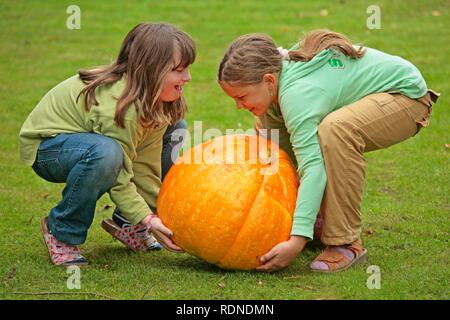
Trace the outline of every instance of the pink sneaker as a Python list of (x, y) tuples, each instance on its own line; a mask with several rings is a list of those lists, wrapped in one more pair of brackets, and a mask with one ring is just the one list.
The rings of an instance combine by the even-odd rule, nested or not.
[(135, 252), (151, 250), (161, 250), (162, 247), (153, 236), (150, 232), (148, 227), (141, 224), (136, 225), (132, 226), (124, 226), (121, 228), (111, 219), (104, 219), (101, 224), (102, 228), (112, 235), (116, 239), (120, 241), (128, 247)]
[(47, 217), (41, 220), (41, 231), (51, 259), (52, 263), (57, 266), (84, 265), (88, 264), (87, 259), (83, 257), (80, 253), (78, 246), (74, 246), (63, 243), (57, 240), (48, 228), (48, 219)]

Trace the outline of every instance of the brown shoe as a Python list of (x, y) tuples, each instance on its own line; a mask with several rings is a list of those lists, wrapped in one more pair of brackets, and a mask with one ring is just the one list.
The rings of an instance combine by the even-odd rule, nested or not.
[(327, 246), (326, 248), (310, 265), (311, 270), (314, 272), (330, 273), (345, 270), (358, 263), (363, 263), (367, 261), (368, 257), (367, 250), (362, 247), (361, 238), (349, 245), (333, 246)]

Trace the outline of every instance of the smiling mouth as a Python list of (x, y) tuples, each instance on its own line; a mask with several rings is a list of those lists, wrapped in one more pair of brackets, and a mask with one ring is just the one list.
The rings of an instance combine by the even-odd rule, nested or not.
[(183, 90), (182, 86), (180, 85), (176, 85), (175, 88), (177, 91), (181, 93)]

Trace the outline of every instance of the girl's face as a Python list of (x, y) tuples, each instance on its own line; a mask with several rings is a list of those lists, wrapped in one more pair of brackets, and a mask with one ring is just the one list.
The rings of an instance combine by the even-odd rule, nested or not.
[[(183, 90), (183, 86), (191, 80), (191, 74), (190, 76), (189, 66), (185, 67), (179, 67), (170, 71), (165, 77), (163, 81), (162, 90), (160, 96), (160, 100), (164, 102), (171, 102), (179, 99), (182, 95)], [(174, 60), (176, 62), (174, 65), (178, 65), (181, 58), (178, 54)]]
[(257, 116), (263, 115), (274, 101), (276, 101), (276, 91), (277, 83), (273, 82), (277, 79), (272, 78), (268, 81), (264, 78), (262, 82), (258, 84), (251, 85), (233, 86), (223, 81), (220, 82), (220, 85), (226, 94), (235, 100), (237, 108), (240, 109), (245, 108)]

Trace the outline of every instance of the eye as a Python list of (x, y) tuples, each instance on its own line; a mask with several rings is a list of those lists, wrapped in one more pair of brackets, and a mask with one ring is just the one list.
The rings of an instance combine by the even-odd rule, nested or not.
[(183, 67), (179, 67), (178, 68), (174, 68), (171, 70), (179, 73), (181, 73), (185, 70), (184, 69)]

